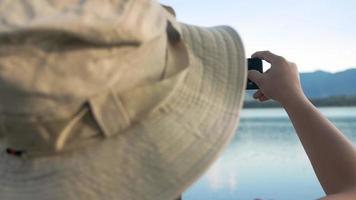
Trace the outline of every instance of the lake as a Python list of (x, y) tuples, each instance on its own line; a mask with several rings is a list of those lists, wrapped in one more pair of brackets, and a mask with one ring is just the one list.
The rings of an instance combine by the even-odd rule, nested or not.
[[(237, 133), (229, 146), (220, 158), (183, 196), (183, 200), (301, 200), (316, 199), (325, 195), (313, 171), (310, 163), (294, 130), (284, 110), (279, 108), (267, 108), (265, 109), (244, 109), (241, 114), (240, 124)], [(356, 144), (356, 107), (330, 107), (328, 108), (320, 108), (321, 112), (326, 116), (350, 139)]]

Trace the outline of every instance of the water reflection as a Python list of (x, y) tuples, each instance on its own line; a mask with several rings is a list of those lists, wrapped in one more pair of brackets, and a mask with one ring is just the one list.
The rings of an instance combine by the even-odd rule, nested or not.
[[(266, 110), (256, 109), (243, 111), (238, 132), (231, 144), (224, 154), (196, 184), (184, 195), (184, 199), (191, 200), (232, 200), (241, 199), (243, 200), (266, 199), (270, 200), (275, 199), (317, 199), (325, 194), (319, 184), (308, 159), (303, 149), (285, 112), (280, 109), (270, 109)], [(321, 109), (336, 125), (339, 128), (356, 144), (356, 108), (347, 108), (347, 112), (342, 108)]]

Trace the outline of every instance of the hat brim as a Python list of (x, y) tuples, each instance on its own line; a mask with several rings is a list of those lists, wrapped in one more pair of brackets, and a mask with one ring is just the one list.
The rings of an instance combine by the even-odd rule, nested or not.
[(193, 58), (185, 78), (157, 112), (161, 113), (134, 125), (124, 133), (73, 152), (64, 153), (56, 156), (33, 159), (21, 159), (2, 153), (0, 157), (0, 194), (2, 199), (128, 199), (132, 200), (159, 199), (173, 199), (189, 187), (217, 158), (233, 136), (238, 124), (240, 111), (242, 107), (247, 73), (244, 49), (241, 40), (234, 30), (228, 27), (203, 28), (182, 24), (183, 39), (193, 54)]

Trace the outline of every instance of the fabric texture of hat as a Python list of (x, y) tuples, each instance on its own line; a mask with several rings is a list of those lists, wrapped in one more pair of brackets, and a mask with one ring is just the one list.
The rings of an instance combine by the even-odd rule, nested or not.
[[(174, 199), (187, 189), (217, 158), (233, 136), (238, 124), (243, 101), (247, 72), (243, 45), (238, 35), (232, 28), (225, 26), (205, 28), (178, 23), (172, 13), (153, 0), (94, 0), (90, 1), (74, 0), (53, 1), (47, 0), (26, 1), (14, 0), (0, 0), (0, 185), (0, 199), (84, 199), (88, 200), (103, 199), (140, 200)], [(20, 154), (11, 155), (14, 150)]]

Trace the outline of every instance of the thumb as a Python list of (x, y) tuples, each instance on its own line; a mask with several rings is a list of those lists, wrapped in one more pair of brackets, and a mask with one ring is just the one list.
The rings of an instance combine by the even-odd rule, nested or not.
[(262, 83), (264, 78), (263, 74), (256, 70), (249, 70), (248, 73), (248, 79), (249, 79), (253, 82), (257, 84), (258, 87), (259, 85), (259, 88)]

